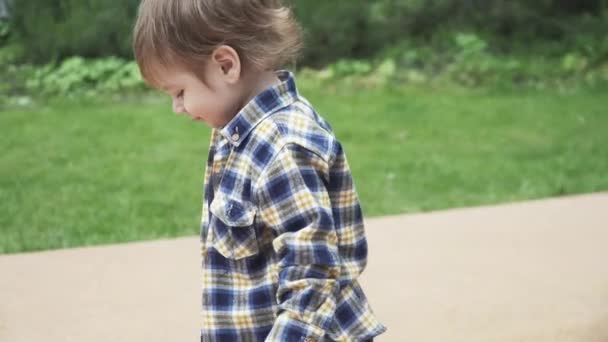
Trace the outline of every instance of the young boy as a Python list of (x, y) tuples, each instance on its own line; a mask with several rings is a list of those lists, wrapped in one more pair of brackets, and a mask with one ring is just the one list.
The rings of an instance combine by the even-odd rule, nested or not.
[(142, 0), (134, 32), (134, 53), (145, 81), (170, 95), (173, 101), (173, 110), (211, 127), (212, 131), (204, 182), (201, 241), (203, 275), (201, 341), (368, 341), (387, 330), (376, 318), (357, 280), (367, 263), (367, 246), (360, 205), (344, 151), (329, 125), (297, 91), (294, 76), (291, 72), (277, 69), (295, 57), (301, 45), (300, 31), (290, 11), (277, 0)]

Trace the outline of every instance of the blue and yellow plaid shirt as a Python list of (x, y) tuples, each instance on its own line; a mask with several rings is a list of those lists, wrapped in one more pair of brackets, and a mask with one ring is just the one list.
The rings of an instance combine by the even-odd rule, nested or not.
[(343, 148), (334, 135), (331, 127), (297, 91), (293, 73), (279, 70), (280, 83), (265, 90), (256, 96), (225, 127), (212, 129), (209, 155), (204, 180), (204, 201), (201, 226), (202, 280), (201, 341), (365, 341), (386, 331), (386, 327), (377, 320), (357, 280), (367, 263), (367, 246), (361, 208)]

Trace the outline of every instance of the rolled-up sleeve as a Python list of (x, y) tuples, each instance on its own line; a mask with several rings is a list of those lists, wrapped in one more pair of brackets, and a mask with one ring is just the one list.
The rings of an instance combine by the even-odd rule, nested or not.
[(332, 208), (326, 184), (329, 176), (329, 163), (315, 153), (298, 144), (290, 143), (282, 147), (273, 160), (265, 169), (258, 179), (256, 190), (260, 218), (266, 226), (276, 230), (276, 237), (273, 241), (273, 247), (278, 257), (278, 287), (276, 298), (279, 309), (279, 314), (266, 341), (321, 341), (330, 327), (336, 308), (336, 296), (339, 292), (340, 259), (339, 257), (337, 235), (332, 214)]

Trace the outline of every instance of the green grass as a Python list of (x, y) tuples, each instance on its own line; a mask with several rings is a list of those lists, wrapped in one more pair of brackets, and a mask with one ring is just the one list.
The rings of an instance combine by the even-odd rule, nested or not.
[[(366, 217), (381, 215), (434, 210), (608, 190), (608, 93), (603, 89), (497, 91), (493, 90), (435, 89), (430, 87), (366, 91), (349, 88), (316, 87), (304, 84), (300, 90), (331, 123), (345, 148)], [(202, 201), (202, 182), (209, 137), (209, 128), (172, 114), (166, 98), (147, 98), (143, 100), (55, 101), (26, 108), (6, 108), (0, 112), (0, 149), (0, 253), (7, 253), (192, 235), (198, 235)]]

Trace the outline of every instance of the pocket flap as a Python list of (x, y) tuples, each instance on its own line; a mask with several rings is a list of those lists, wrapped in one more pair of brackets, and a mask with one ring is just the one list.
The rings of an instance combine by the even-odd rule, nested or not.
[(211, 246), (218, 252), (226, 258), (237, 260), (257, 254), (259, 250), (254, 223), (255, 216), (257, 211), (255, 206), (251, 202), (222, 194), (218, 194), (211, 203), (210, 208), (211, 216), (209, 226), (211, 238)]
[(210, 209), (211, 213), (218, 218), (225, 224), (231, 227), (242, 227), (251, 226), (254, 221), (256, 213), (256, 208), (251, 203), (235, 198), (231, 198), (222, 193), (218, 193), (211, 202)]

